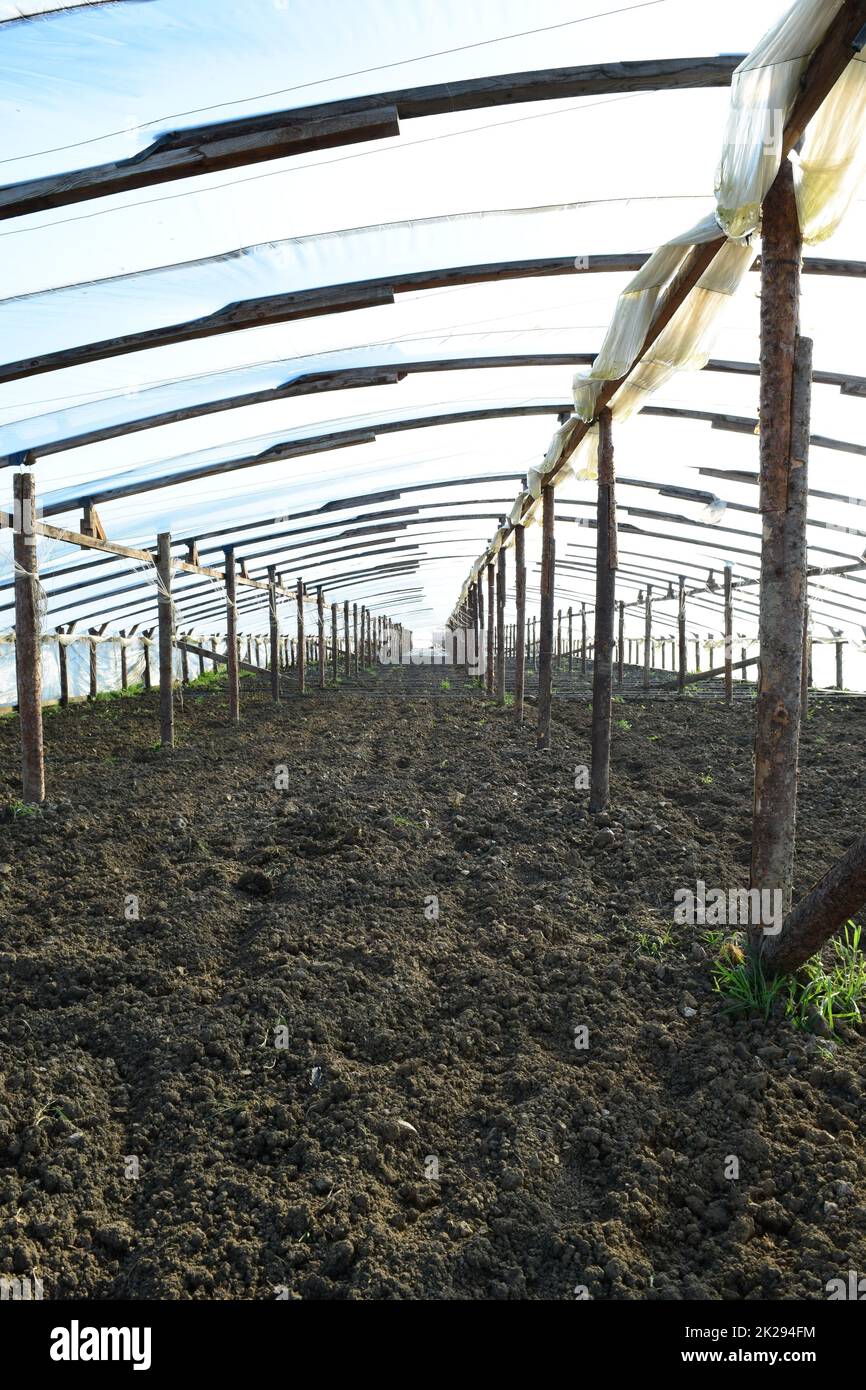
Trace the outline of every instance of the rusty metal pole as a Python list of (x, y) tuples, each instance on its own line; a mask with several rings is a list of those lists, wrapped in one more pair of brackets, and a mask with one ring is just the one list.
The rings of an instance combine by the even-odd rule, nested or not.
[(609, 799), (612, 691), (612, 666), (617, 545), (614, 458), (610, 409), (606, 408), (599, 413), (596, 574), (591, 747), (590, 812), (606, 811)]
[(524, 713), (526, 651), (526, 573), (525, 550), (525, 528), (519, 524), (515, 529), (515, 572), (516, 606), (517, 610), (515, 636), (515, 717), (518, 724), (523, 723)]
[(496, 610), (496, 661), (495, 678), (497, 703), (504, 706), (505, 702), (505, 621), (506, 587), (506, 554), (504, 543), (500, 548), (497, 559)]
[[(801, 709), (802, 652), (806, 581), (806, 530), (812, 343), (798, 336), (800, 263), (802, 246), (790, 161), (785, 160), (764, 202), (761, 263), (760, 504), (762, 523), (759, 671), (755, 726), (755, 762), (751, 888), (781, 893), (782, 910), (786, 914), (791, 903)], [(760, 924), (752, 924), (749, 941), (753, 956), (760, 956), (767, 939)]]
[(169, 532), (158, 533), (156, 567), (159, 585), (158, 596), (160, 699), (160, 739), (162, 748), (170, 748), (174, 746), (173, 669), (173, 607), (171, 595), (172, 574), (171, 561), (171, 537)]
[(553, 483), (542, 486), (542, 555), (541, 559), (540, 642), (538, 669), (538, 711), (537, 748), (542, 749), (549, 747), (552, 697), (552, 679), (555, 561), (555, 496)]
[(227, 675), (229, 718), (232, 723), (239, 723), (239, 680), (236, 587), (236, 572), (234, 548), (228, 547), (224, 549), (225, 569), (226, 611), (227, 635), (226, 639)]
[(21, 742), (22, 798), (25, 803), (38, 804), (45, 800), (45, 784), (42, 709), (41, 620), (39, 605), (39, 586), (37, 564), (36, 505), (35, 477), (31, 472), (18, 472), (13, 477), (13, 541), (15, 613), (15, 644), (19, 725)]

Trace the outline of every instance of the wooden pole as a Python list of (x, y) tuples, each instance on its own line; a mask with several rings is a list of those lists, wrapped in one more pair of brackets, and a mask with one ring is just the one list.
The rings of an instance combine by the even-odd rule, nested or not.
[(188, 685), (190, 680), (189, 669), (189, 656), (186, 643), (186, 635), (181, 632), (178, 636), (178, 644), (181, 656), (181, 675), (183, 684)]
[(18, 472), (13, 477), (13, 542), (15, 613), (15, 646), (19, 724), (21, 743), (22, 797), (26, 804), (38, 804), (45, 800), (45, 782), (42, 707), (41, 620), (40, 612), (37, 549), (35, 476), (30, 472)]
[(358, 638), (358, 606), (356, 602), (352, 606), (353, 653), (352, 665), (353, 673), (357, 676), (359, 669)]
[(338, 631), (338, 606), (336, 602), (332, 602), (331, 607), (331, 636), (332, 648), (331, 657), (332, 680), (335, 686), (338, 681), (338, 650), (339, 646)]
[(487, 609), (488, 621), (486, 637), (487, 653), (486, 686), (486, 694), (492, 697), (494, 686), (494, 564), (490, 562), (486, 565), (487, 589)]
[[(62, 708), (68, 706), (69, 695), (68, 676), (68, 648), (66, 643), (58, 636), (58, 654), (60, 689), (59, 703)], [(62, 625), (55, 630), (61, 635), (66, 635)], [(837, 659), (837, 670), (838, 668), (838, 657)]]
[(280, 637), (277, 602), (277, 587), (276, 566), (272, 564), (267, 568), (268, 578), (269, 635), (270, 645), (270, 682), (272, 702), (279, 703), (280, 695), (280, 684), (279, 659)]
[(349, 615), (349, 602), (345, 599), (343, 608), (344, 626), (344, 672), (346, 679), (351, 675), (351, 665)]
[(549, 747), (552, 697), (552, 670), (555, 568), (555, 497), (553, 484), (542, 486), (542, 536), (540, 621), (541, 633), (538, 669), (538, 713), (537, 748)]
[(525, 528), (518, 524), (515, 529), (515, 579), (517, 618), (516, 624), (515, 675), (515, 717), (518, 724), (522, 724), (524, 718), (526, 648), (526, 587)]
[(171, 543), (170, 532), (161, 532), (157, 538), (158, 614), (159, 673), (160, 689), (160, 740), (163, 748), (172, 748), (174, 744), (174, 716), (173, 693), (174, 678), (173, 663), (173, 607), (171, 595), (172, 582)]
[(687, 649), (686, 624), (685, 577), (680, 574), (678, 592), (678, 642), (679, 648), (678, 687), (680, 691), (684, 690), (687, 677)]
[(150, 691), (152, 687), (151, 658), (151, 649), (153, 628), (143, 633), (142, 639), (143, 649), (143, 681), (145, 691)]
[(584, 676), (587, 672), (587, 635), (586, 604), (581, 602), (581, 670)]
[(506, 552), (504, 545), (500, 547), (497, 559), (496, 612), (496, 702), (504, 707), (505, 701), (505, 621), (506, 589)]
[(625, 647), (624, 628), (624, 617), (625, 603), (620, 599), (618, 607), (618, 643), (617, 647), (618, 663), (618, 684), (621, 688), (624, 683), (624, 651)]
[(296, 586), (297, 628), (297, 688), (299, 694), (305, 694), (306, 656), (305, 623), (304, 604), (304, 586), (302, 578), (298, 578)]
[(609, 800), (612, 691), (612, 666), (617, 545), (614, 458), (611, 413), (606, 407), (599, 414), (596, 570), (591, 749), (591, 772), (589, 810), (594, 813), (606, 810)]
[(835, 681), (836, 689), (841, 691), (844, 687), (843, 678), (843, 648), (844, 644), (841, 640), (837, 640), (835, 644)]
[(645, 689), (649, 687), (652, 656), (652, 585), (647, 585), (645, 600), (645, 626), (643, 660), (643, 685)]
[(324, 593), (322, 587), (317, 586), (317, 607), (319, 658), (319, 688), (324, 689), (326, 685), (327, 654), (325, 632), (325, 612)]
[(570, 675), (573, 671), (573, 610), (570, 605), (567, 611), (567, 631), (568, 653), (568, 668)]
[[(798, 337), (801, 240), (790, 161), (785, 161), (764, 202), (761, 264), (760, 503), (762, 522), (760, 601), (760, 661), (755, 726), (755, 761), (751, 887), (781, 893), (784, 914), (791, 904), (801, 701), (803, 624), (806, 599), (806, 517), (811, 378), (811, 341)], [(759, 924), (753, 924), (748, 938), (753, 957), (762, 955), (770, 938)]]
[(562, 611), (560, 608), (557, 612), (556, 639), (556, 658), (557, 668), (561, 668), (562, 660)]
[(807, 718), (808, 708), (809, 690), (811, 682), (809, 643), (809, 606), (806, 602), (803, 612), (803, 638), (801, 668), (801, 720)]
[(733, 666), (732, 651), (733, 629), (732, 578), (732, 571), (731, 566), (726, 564), (724, 568), (724, 677), (725, 700), (730, 704), (733, 698)]
[(228, 547), (224, 549), (225, 569), (226, 611), (226, 656), (229, 721), (238, 724), (240, 715), (239, 702), (239, 667), (236, 596), (236, 569), (234, 547)]

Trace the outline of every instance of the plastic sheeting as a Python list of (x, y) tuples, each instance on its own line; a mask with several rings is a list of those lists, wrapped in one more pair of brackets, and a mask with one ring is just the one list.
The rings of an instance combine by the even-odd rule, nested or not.
[[(575, 422), (593, 420), (602, 383), (628, 377), (609, 403), (614, 419), (628, 419), (676, 370), (701, 368), (708, 359), (718, 316), (741, 282), (756, 253), (752, 238), (759, 224), (761, 204), (781, 165), (785, 124), (798, 93), (800, 79), (812, 55), (842, 7), (842, 0), (797, 0), (739, 66), (732, 83), (730, 111), (716, 187), (716, 210), (689, 232), (662, 245), (623, 292), (599, 354), (589, 371), (576, 374), (574, 381), (575, 421), (559, 427), (541, 467), (530, 478), (529, 496), (537, 497), (545, 475), (561, 465)], [(832, 234), (849, 204), (866, 165), (866, 68), (855, 57), (809, 125), (797, 169), (798, 209), (805, 238), (823, 239)], [(693, 249), (717, 238), (721, 227), (728, 239), (694, 289), (633, 371), (635, 363), (664, 292), (673, 283)], [(593, 460), (585, 454), (578, 468), (582, 477), (593, 476)], [(521, 509), (516, 503), (512, 515), (519, 521)]]

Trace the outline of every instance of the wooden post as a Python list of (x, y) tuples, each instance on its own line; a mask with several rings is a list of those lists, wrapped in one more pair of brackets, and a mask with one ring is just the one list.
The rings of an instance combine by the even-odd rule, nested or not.
[(120, 645), (121, 687), (122, 691), (128, 689), (128, 669), (126, 639), (126, 629), (119, 631)]
[(587, 633), (586, 610), (586, 604), (581, 602), (581, 671), (584, 676), (587, 672)]
[(487, 649), (486, 694), (492, 697), (494, 685), (494, 565), (492, 561), (486, 565), (487, 587), (487, 606), (488, 622), (486, 638)]
[(228, 705), (230, 722), (238, 724), (240, 715), (239, 704), (239, 672), (236, 595), (236, 571), (234, 547), (228, 547), (224, 549), (225, 567), (226, 613), (226, 653)]
[(213, 670), (215, 671), (219, 669), (219, 663), (216, 658), (216, 654), (218, 650), (218, 646), (217, 637), (214, 635), (211, 640), (211, 649), (214, 654), (212, 665)]
[(151, 650), (153, 629), (150, 629), (142, 634), (143, 654), (143, 681), (145, 691), (150, 691), (152, 687), (151, 658)]
[(801, 668), (801, 720), (807, 718), (809, 693), (811, 682), (809, 642), (809, 608), (808, 603), (804, 606), (803, 615), (803, 638)]
[[(806, 521), (812, 342), (798, 337), (799, 285), (801, 242), (790, 161), (785, 161), (764, 202), (761, 263), (760, 500), (762, 523), (760, 602), (760, 661), (755, 726), (755, 761), (751, 888), (781, 893), (784, 913), (791, 903), (801, 707), (802, 652), (806, 582)], [(753, 956), (760, 956), (770, 938), (754, 923), (748, 937)]]
[(698, 674), (701, 670), (701, 661), (700, 640), (697, 635), (695, 638), (695, 669)]
[(678, 688), (681, 692), (685, 688), (687, 673), (686, 607), (685, 596), (685, 577), (680, 574), (678, 592), (678, 642), (679, 652), (678, 675)]
[(570, 675), (573, 671), (573, 610), (570, 605), (567, 611), (567, 631), (568, 653), (568, 668)]
[(304, 602), (304, 586), (302, 578), (298, 578), (296, 588), (297, 624), (297, 688), (299, 694), (305, 694), (306, 650)]
[(347, 679), (351, 672), (351, 660), (349, 630), (349, 602), (345, 599), (343, 608), (344, 626), (344, 674)]
[(617, 545), (614, 460), (610, 409), (606, 408), (599, 413), (596, 574), (591, 749), (591, 774), (589, 810), (594, 813), (606, 810), (609, 802), (612, 689), (612, 661)]
[(178, 644), (181, 656), (181, 666), (182, 682), (185, 686), (189, 684), (189, 665), (188, 652), (186, 642), (186, 635), (182, 633), (178, 635)]
[(62, 708), (68, 706), (69, 695), (68, 676), (68, 646), (61, 638), (71, 632), (74, 624), (70, 624), (65, 630), (63, 626), (57, 627), (58, 639), (58, 653), (60, 688), (59, 704)]
[(358, 606), (356, 602), (352, 606), (353, 655), (352, 664), (353, 673), (357, 676), (359, 669), (358, 636)]
[(837, 640), (835, 643), (835, 669), (836, 673), (835, 680), (836, 689), (841, 691), (844, 687), (843, 678), (843, 641)]
[(89, 634), (88, 652), (89, 660), (89, 691), (88, 698), (94, 701), (98, 693), (97, 664), (97, 656), (96, 643), (94, 639), (98, 632), (97, 628), (93, 627), (88, 630)]
[(276, 566), (272, 564), (267, 568), (268, 578), (269, 636), (270, 642), (270, 681), (272, 702), (279, 703), (280, 695), (279, 649), (280, 645), (280, 637), (277, 601), (277, 587)]
[(730, 705), (733, 697), (733, 672), (732, 649), (733, 626), (732, 583), (732, 570), (730, 565), (726, 564), (724, 568), (724, 679), (725, 699)]
[(339, 645), (338, 638), (338, 607), (336, 602), (332, 602), (331, 607), (331, 634), (332, 650), (331, 655), (332, 680), (335, 686), (338, 681), (338, 649)]
[(561, 668), (562, 660), (562, 611), (560, 608), (557, 612), (556, 645), (556, 656), (557, 668)]
[(524, 717), (526, 648), (526, 574), (525, 551), (525, 528), (518, 524), (515, 529), (515, 578), (517, 615), (516, 628), (515, 671), (515, 717), (518, 724), (522, 724)]
[(540, 622), (541, 636), (538, 669), (538, 711), (537, 748), (549, 747), (552, 694), (552, 674), (555, 562), (555, 497), (553, 483), (542, 486), (542, 537)]
[(643, 660), (643, 685), (645, 689), (649, 687), (652, 656), (652, 585), (647, 585), (645, 600), (645, 626)]
[(618, 607), (618, 645), (617, 649), (618, 661), (618, 684), (621, 688), (624, 683), (624, 651), (625, 647), (624, 628), (624, 615), (625, 605), (623, 600), (620, 600)]
[(157, 558), (156, 567), (159, 587), (158, 596), (160, 703), (160, 740), (163, 748), (174, 747), (173, 666), (173, 608), (171, 596), (172, 578), (170, 532), (161, 532), (157, 538)]
[(323, 587), (317, 586), (317, 608), (319, 656), (319, 688), (324, 689), (326, 685), (327, 654), (325, 632), (325, 610)]
[(13, 541), (15, 613), (15, 648), (19, 723), (21, 743), (22, 799), (26, 804), (38, 804), (45, 800), (45, 781), (42, 706), (41, 628), (37, 552), (35, 476), (30, 472), (20, 472), (13, 475)]
[(496, 612), (496, 702), (504, 707), (505, 701), (505, 621), (506, 587), (506, 553), (504, 543), (500, 548), (497, 559)]

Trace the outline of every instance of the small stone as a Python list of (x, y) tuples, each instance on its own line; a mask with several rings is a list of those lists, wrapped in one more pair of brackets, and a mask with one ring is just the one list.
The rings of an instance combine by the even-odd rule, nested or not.
[(593, 840), (593, 850), (603, 850), (608, 849), (614, 845), (615, 841), (615, 836), (613, 831), (607, 827), (598, 831)]

